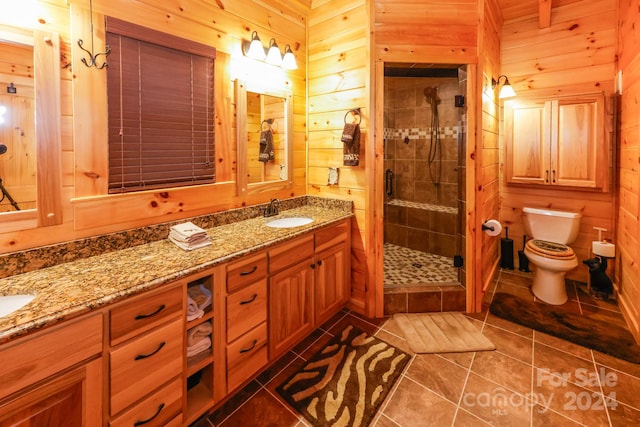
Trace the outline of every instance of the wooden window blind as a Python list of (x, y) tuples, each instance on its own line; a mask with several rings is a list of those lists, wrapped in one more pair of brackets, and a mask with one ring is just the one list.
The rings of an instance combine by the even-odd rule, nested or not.
[(107, 77), (109, 148), (109, 193), (117, 193), (215, 182), (214, 101), (214, 70), (215, 48), (108, 17), (106, 21), (106, 40), (112, 51), (108, 58)]

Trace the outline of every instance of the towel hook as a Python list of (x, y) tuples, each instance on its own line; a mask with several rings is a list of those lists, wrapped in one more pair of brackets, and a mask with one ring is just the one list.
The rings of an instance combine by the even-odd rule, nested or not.
[[(266, 119), (262, 121), (261, 126), (261, 131), (264, 131), (271, 130), (271, 126), (274, 121), (274, 119)], [(265, 128), (265, 123), (267, 126), (266, 130)]]
[(348, 111), (347, 112), (344, 117), (344, 123), (347, 124), (347, 117), (350, 113), (351, 114), (354, 116), (354, 120), (357, 116), (357, 122), (354, 123), (359, 124), (361, 123), (361, 110), (359, 106), (358, 108), (352, 109)]

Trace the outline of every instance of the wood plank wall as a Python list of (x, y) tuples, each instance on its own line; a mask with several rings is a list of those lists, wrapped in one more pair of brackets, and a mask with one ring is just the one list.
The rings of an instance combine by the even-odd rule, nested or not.
[[(499, 105), (496, 91), (491, 88), (491, 79), (496, 78), (501, 74), (500, 63), (500, 32), (503, 20), (497, 0), (485, 1), (480, 12), (481, 19), (479, 73), (482, 77), (478, 90), (481, 107), (481, 121), (482, 133), (481, 140), (477, 142), (477, 151), (480, 156), (476, 160), (480, 166), (476, 170), (476, 213), (479, 223), (485, 222), (490, 219), (498, 219), (500, 208), (500, 191), (499, 134)], [(474, 285), (483, 290), (487, 288), (499, 264), (500, 250), (499, 237), (491, 237), (485, 233), (481, 233), (474, 252), (482, 255), (475, 259), (476, 277), (479, 281)], [(480, 310), (482, 292), (476, 291), (474, 301), (468, 301), (468, 309)]]
[[(541, 29), (535, 11), (539, 0), (524, 0), (517, 5), (519, 12), (509, 9), (503, 10), (505, 17), (501, 38), (501, 54), (502, 74), (507, 75), (517, 94), (517, 99), (529, 97), (549, 97), (599, 92), (609, 96), (614, 93), (614, 84), (616, 53), (616, 4), (608, 0), (564, 0), (557, 5), (553, 3), (550, 27)], [(571, 245), (580, 261), (589, 258), (591, 242), (598, 238), (593, 226), (607, 228), (604, 238), (613, 239), (616, 234), (615, 214), (615, 191), (596, 192), (505, 186), (501, 168), (500, 191), (501, 198), (500, 221), (508, 227), (516, 249), (522, 248), (523, 238), (522, 208), (526, 206), (543, 207), (579, 212), (583, 215), (578, 239)], [(586, 266), (581, 265), (567, 274), (568, 278), (586, 282), (589, 274)], [(610, 102), (606, 109), (606, 126), (611, 130), (612, 111)], [(504, 144), (500, 143), (501, 167), (504, 168)], [(611, 159), (610, 170), (613, 175), (613, 164)]]
[[(267, 201), (272, 197), (284, 198), (306, 194), (306, 59), (307, 16), (310, 6), (310, 0), (183, 0), (178, 3), (159, 0), (93, 0), (94, 21), (97, 49), (103, 45), (103, 16), (108, 15), (213, 46), (218, 52), (216, 63), (216, 151), (218, 183), (210, 186), (172, 190), (161, 195), (157, 192), (120, 196), (107, 196), (104, 183), (106, 132), (101, 132), (106, 122), (106, 94), (103, 71), (85, 68), (79, 61), (81, 53), (76, 44), (78, 38), (89, 39), (89, 0), (36, 0), (27, 11), (19, 9), (22, 2), (12, 2), (11, 9), (0, 14), (0, 24), (57, 32), (61, 39), (61, 104), (63, 224), (44, 228), (0, 233), (0, 254), (63, 241), (178, 219)], [(299, 68), (283, 75), (294, 94), (294, 187), (240, 197), (236, 196), (235, 178), (236, 146), (234, 115), (234, 93), (229, 70), (230, 57), (240, 54), (241, 40), (249, 40), (252, 31), (257, 31), (264, 45), (274, 36), (282, 50), (288, 43), (296, 55)]]
[(634, 3), (623, 0), (619, 0), (618, 37), (618, 68), (622, 73), (623, 81), (620, 105), (621, 114), (619, 134), (618, 194), (619, 206), (617, 213), (618, 221), (616, 239), (617, 243), (616, 278), (618, 289), (619, 304), (622, 308), (637, 340), (640, 340), (640, 262), (640, 226), (640, 196), (640, 106), (637, 101), (640, 97), (640, 24), (640, 12)]
[[(365, 306), (367, 287), (367, 237), (366, 202), (368, 185), (366, 172), (369, 146), (370, 101), (369, 90), (369, 9), (365, 0), (325, 0), (313, 2), (308, 21), (309, 78), (308, 83), (309, 96), (308, 107), (308, 194), (346, 199), (354, 201), (355, 219), (352, 223), (352, 290), (351, 307), (361, 312), (366, 312)], [(360, 108), (360, 121), (361, 139), (360, 160), (358, 166), (343, 166), (343, 145), (340, 139), (345, 121), (352, 122), (354, 117), (348, 111)], [(340, 168), (338, 184), (328, 185), (328, 167)]]

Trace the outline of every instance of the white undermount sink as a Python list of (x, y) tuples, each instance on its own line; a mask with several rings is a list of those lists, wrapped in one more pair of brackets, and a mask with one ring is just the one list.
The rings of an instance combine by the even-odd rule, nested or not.
[(285, 217), (287, 218), (282, 218), (270, 221), (266, 223), (267, 226), (275, 228), (289, 228), (301, 226), (308, 224), (313, 222), (313, 218), (305, 217)]
[(27, 294), (23, 295), (18, 295), (0, 296), (0, 317), (6, 316), (21, 308), (30, 302), (35, 298), (35, 295), (30, 295)]

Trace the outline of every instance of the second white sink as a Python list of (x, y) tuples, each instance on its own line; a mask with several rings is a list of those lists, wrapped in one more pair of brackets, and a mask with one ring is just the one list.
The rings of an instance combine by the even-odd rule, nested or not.
[(301, 226), (308, 224), (313, 222), (313, 218), (305, 217), (288, 217), (286, 218), (282, 218), (267, 222), (266, 225), (270, 227), (277, 228), (289, 228)]
[(0, 296), (0, 317), (4, 317), (21, 308), (30, 302), (35, 298), (35, 295), (11, 295), (7, 296)]

